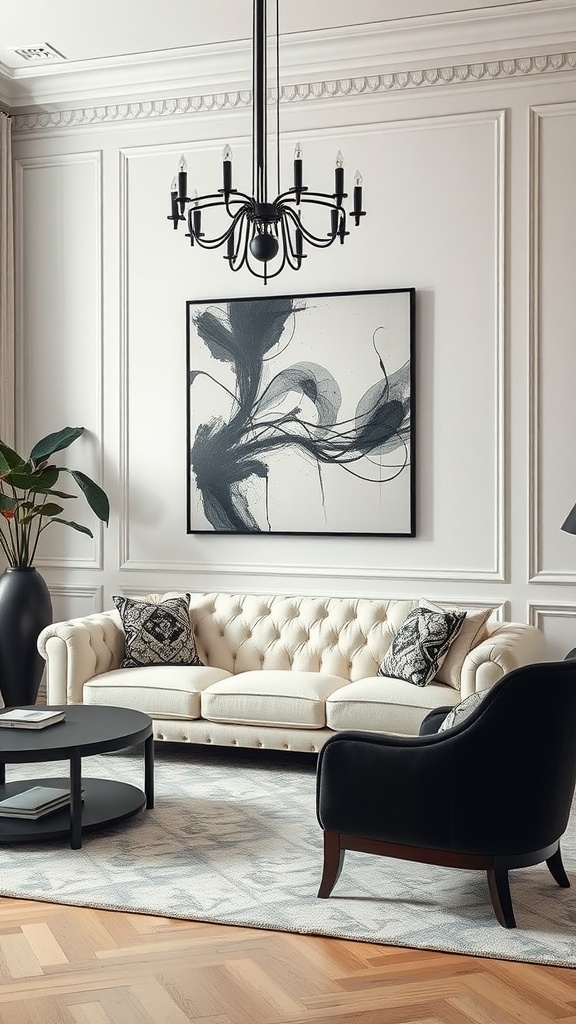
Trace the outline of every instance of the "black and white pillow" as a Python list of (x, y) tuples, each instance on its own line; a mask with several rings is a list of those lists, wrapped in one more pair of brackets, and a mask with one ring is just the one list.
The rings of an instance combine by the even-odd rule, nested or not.
[(112, 598), (121, 617), (125, 635), (125, 656), (120, 667), (127, 668), (155, 665), (178, 665), (203, 666), (197, 652), (189, 612), (190, 594), (185, 594), (180, 597), (166, 598), (159, 603), (116, 596)]
[(467, 613), (453, 610), (447, 611), (423, 605), (410, 612), (394, 637), (378, 671), (379, 675), (402, 679), (418, 686), (425, 686), (435, 675), (447, 654), (451, 644), (462, 627)]
[(464, 722), (476, 709), (480, 705), (488, 690), (481, 690), (473, 693), (462, 701), (448, 713), (439, 728), (438, 732), (447, 730)]

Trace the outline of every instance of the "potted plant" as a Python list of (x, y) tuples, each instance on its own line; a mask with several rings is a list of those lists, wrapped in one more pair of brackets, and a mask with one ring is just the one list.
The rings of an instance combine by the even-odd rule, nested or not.
[(107, 525), (109, 520), (109, 501), (103, 489), (83, 472), (54, 464), (50, 459), (54, 454), (67, 448), (84, 432), (84, 427), (66, 427), (42, 438), (25, 459), (0, 439), (0, 547), (9, 565), (0, 577), (0, 690), (6, 706), (35, 703), (43, 669), (43, 662), (36, 648), (37, 637), (42, 629), (52, 621), (52, 610), (49, 592), (45, 582), (33, 565), (39, 540), (43, 532), (55, 522), (93, 537), (88, 527), (62, 517), (64, 503), (79, 496), (56, 488), (60, 475), (69, 473), (97, 517)]

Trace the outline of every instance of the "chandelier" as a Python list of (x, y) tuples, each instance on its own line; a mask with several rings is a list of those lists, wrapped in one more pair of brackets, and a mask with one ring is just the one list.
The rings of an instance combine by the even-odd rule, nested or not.
[[(228, 144), (223, 150), (222, 187), (212, 194), (188, 196), (188, 177), (186, 159), (182, 157), (171, 187), (171, 213), (168, 218), (176, 231), (181, 220), (186, 222), (191, 246), (211, 249), (226, 246), (225, 257), (232, 272), (245, 268), (265, 282), (281, 273), (285, 266), (298, 271), (306, 257), (305, 244), (325, 249), (338, 241), (343, 244), (348, 233), (344, 202), (349, 196), (345, 191), (343, 157), (338, 151), (334, 172), (334, 189), (332, 193), (310, 191), (303, 183), (303, 155), (299, 142), (294, 153), (292, 186), (281, 192), (270, 202), (268, 188), (266, 6), (267, 0), (253, 0), (253, 163), (252, 196), (233, 188), (232, 153)], [(321, 235), (314, 233), (302, 218), (308, 205), (326, 209), (326, 233)], [(219, 207), (227, 217), (224, 230), (211, 236), (205, 234), (205, 212)], [(365, 213), (362, 208), (362, 176), (356, 171), (353, 192), (353, 210), (349, 213), (357, 227)], [(276, 0), (276, 66), (277, 174), (279, 180), (279, 121), (278, 0)]]

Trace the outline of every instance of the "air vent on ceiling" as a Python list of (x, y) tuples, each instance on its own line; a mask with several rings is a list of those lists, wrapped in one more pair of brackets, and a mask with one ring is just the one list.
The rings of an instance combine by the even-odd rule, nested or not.
[(12, 52), (20, 58), (26, 61), (43, 62), (47, 62), (66, 59), (62, 54), (47, 43), (40, 43), (16, 48), (12, 48)]

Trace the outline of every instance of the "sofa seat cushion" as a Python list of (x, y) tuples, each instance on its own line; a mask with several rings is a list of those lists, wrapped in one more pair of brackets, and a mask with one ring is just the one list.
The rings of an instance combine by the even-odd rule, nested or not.
[(460, 693), (449, 685), (432, 682), (425, 687), (416, 687), (412, 683), (392, 677), (375, 676), (349, 683), (329, 695), (326, 702), (326, 725), (335, 731), (355, 730), (409, 734), (417, 734), (422, 720), (429, 711), (441, 705), (454, 706), (459, 702)]
[(91, 678), (83, 685), (83, 703), (125, 707), (144, 712), (154, 718), (171, 718), (196, 719), (201, 717), (200, 695), (204, 688), (230, 675), (226, 670), (208, 667), (178, 666), (149, 666), (138, 668), (113, 670)]
[(328, 695), (342, 687), (345, 681), (342, 677), (323, 673), (291, 670), (254, 670), (227, 677), (204, 690), (201, 695), (202, 718), (215, 722), (231, 722), (242, 724), (302, 728), (323, 728), (326, 724), (325, 702)]

